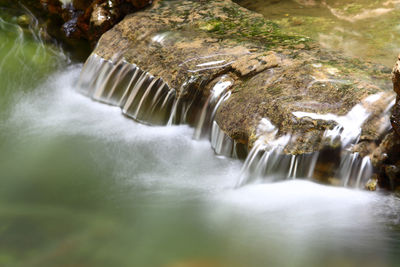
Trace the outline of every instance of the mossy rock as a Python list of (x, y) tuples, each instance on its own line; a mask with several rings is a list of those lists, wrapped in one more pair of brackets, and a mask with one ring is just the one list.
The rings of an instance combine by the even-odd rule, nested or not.
[[(279, 129), (277, 136), (290, 134), (294, 137), (286, 148), (285, 153), (300, 154), (319, 150), (325, 144), (322, 137), (326, 131), (334, 128), (338, 123), (331, 120), (296, 116), (294, 112), (300, 112), (319, 115), (330, 114), (343, 117), (350, 112), (355, 105), (359, 104), (373, 115), (362, 128), (369, 131), (362, 134), (364, 140), (372, 141), (381, 134), (379, 127), (372, 129), (367, 124), (375, 125), (381, 119), (380, 115), (390, 100), (390, 71), (381, 66), (344, 58), (338, 54), (321, 49), (318, 45), (307, 37), (287, 34), (275, 23), (228, 0), (190, 1), (169, 0), (171, 1), (156, 1), (152, 7), (128, 16), (113, 28), (102, 36), (94, 53), (106, 59), (121, 58), (160, 78), (177, 91), (177, 98), (190, 98), (194, 94), (189, 94), (187, 88), (190, 83), (190, 89), (204, 95), (209, 95), (210, 82), (223, 75), (229, 75), (235, 82), (231, 89), (233, 95), (217, 110), (216, 121), (222, 130), (235, 141), (247, 145), (250, 149), (259, 136), (258, 125), (262, 118), (266, 118)], [(373, 104), (363, 101), (366, 97), (380, 93), (385, 100)]]

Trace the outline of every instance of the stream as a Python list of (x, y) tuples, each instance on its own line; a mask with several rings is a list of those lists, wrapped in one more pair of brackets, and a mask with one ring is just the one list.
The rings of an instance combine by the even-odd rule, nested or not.
[(119, 108), (96, 102), (77, 92), (76, 84), (83, 64), (71, 62), (60, 48), (42, 42), (36, 29), (26, 30), (18, 25), (17, 18), (0, 9), (0, 266), (163, 266), (167, 267), (222, 266), (400, 266), (400, 199), (393, 194), (322, 185), (305, 180), (291, 180), (274, 183), (252, 184), (237, 188), (243, 161), (215, 155), (208, 140), (194, 140), (194, 129), (186, 125), (158, 127), (144, 125), (122, 116)]

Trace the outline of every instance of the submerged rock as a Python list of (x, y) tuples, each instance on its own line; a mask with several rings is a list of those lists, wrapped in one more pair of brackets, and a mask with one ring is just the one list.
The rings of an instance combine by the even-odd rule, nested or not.
[(365, 186), (367, 190), (372, 191), (376, 191), (377, 189), (378, 183), (378, 179), (376, 178), (371, 178), (373, 179), (369, 179)]
[[(149, 116), (154, 110), (154, 97), (159, 95), (162, 89), (167, 91), (164, 102), (173, 98), (170, 108), (163, 107), (165, 112), (174, 113), (157, 120), (157, 124), (184, 123), (195, 125), (203, 106), (214, 92), (214, 83), (223, 77), (230, 79), (229, 93), (223, 97), (213, 114), (212, 132), (218, 134), (220, 140), (230, 145), (231, 149), (223, 150), (235, 155), (244, 146), (250, 150), (256, 147), (265, 152), (280, 146), (279, 153), (288, 155), (287, 161), (290, 176), (313, 173), (316, 163), (321, 173), (321, 180), (331, 179), (335, 174), (332, 167), (326, 168), (316, 162), (320, 150), (328, 151), (330, 160), (323, 159), (319, 162), (340, 166), (341, 148), (350, 148), (359, 141), (370, 143), (377, 141), (388, 128), (386, 117), (387, 107), (394, 97), (390, 89), (390, 71), (384, 67), (361, 62), (356, 59), (346, 59), (337, 54), (323, 50), (307, 37), (283, 34), (278, 26), (262, 17), (227, 0), (187, 1), (172, 1), (157, 1), (152, 7), (128, 16), (102, 36), (93, 54), (108, 62), (110, 75), (105, 81), (109, 81), (128, 72), (124, 66), (128, 64), (142, 71), (138, 74), (137, 70), (133, 71), (134, 75), (149, 75), (134, 82), (139, 85), (119, 95), (131, 94), (130, 100), (112, 100), (114, 93), (119, 89), (92, 81), (89, 94), (101, 101), (120, 105), (126, 114), (141, 121), (154, 122)], [(360, 184), (364, 182), (361, 178), (369, 163), (357, 157), (348, 157), (358, 164), (362, 170), (354, 184)], [(310, 170), (299, 171), (298, 165), (308, 161)], [(254, 159), (261, 158), (266, 161), (272, 159), (255, 152)], [(146, 110), (145, 105), (151, 105), (151, 111), (141, 115), (140, 109)], [(353, 183), (347, 179), (344, 184)]]

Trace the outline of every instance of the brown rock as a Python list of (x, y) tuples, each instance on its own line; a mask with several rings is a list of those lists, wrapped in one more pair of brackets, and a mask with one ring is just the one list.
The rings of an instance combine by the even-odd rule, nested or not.
[(150, 0), (127, 0), (136, 8), (142, 8), (150, 4), (151, 4), (152, 1)]
[(400, 186), (400, 174), (399, 170), (400, 164), (400, 137), (393, 131), (388, 133), (379, 146), (374, 152), (372, 156), (372, 163), (375, 168), (378, 175), (379, 185), (382, 187), (393, 190), (399, 186)]
[(391, 123), (391, 124), (393, 128), (399, 136), (400, 132), (400, 103), (397, 101), (392, 110)]
[(397, 101), (392, 111), (391, 122), (393, 129), (398, 133), (396, 134), (400, 134), (400, 105), (399, 101), (400, 97), (400, 56), (399, 54), (399, 58), (394, 67), (392, 73), (393, 90), (397, 93)]
[(77, 9), (81, 10), (85, 10), (91, 6), (94, 1), (92, 0), (73, 0), (72, 2), (74, 7)]
[[(125, 60), (162, 79), (172, 88), (176, 90), (176, 97), (182, 101), (193, 101), (192, 97), (210, 93), (205, 91), (213, 80), (225, 74), (235, 78), (231, 97), (221, 105), (216, 114), (216, 121), (220, 127), (229, 137), (238, 142), (246, 143), (250, 149), (258, 137), (257, 128), (261, 119), (266, 118), (279, 129), (278, 136), (292, 134), (291, 142), (286, 148), (285, 153), (300, 154), (319, 150), (327, 143), (323, 136), (327, 130), (331, 130), (338, 126), (338, 118), (326, 114), (332, 114), (343, 119), (358, 103), (373, 118), (362, 125), (362, 135), (365, 140), (373, 141), (381, 135), (380, 118), (390, 99), (383, 96), (391, 89), (389, 84), (390, 76), (371, 65), (343, 58), (339, 55), (320, 50), (316, 44), (301, 37), (286, 36), (275, 26), (262, 17), (227, 0), (193, 1), (182, 1), (172, 0), (155, 3), (152, 8), (130, 15), (102, 36), (94, 53), (106, 59), (110, 60), (117, 54)], [(383, 101), (362, 101), (367, 97), (381, 92)], [(329, 145), (340, 146), (340, 140), (330, 140)]]
[(392, 74), (393, 89), (399, 96), (400, 94), (400, 56), (399, 54), (398, 60), (395, 65), (393, 69)]
[(240, 76), (246, 76), (250, 74), (255, 74), (270, 68), (277, 67), (281, 62), (281, 58), (277, 54), (272, 51), (269, 51), (264, 54), (250, 53), (242, 56), (232, 64), (232, 68), (240, 74)]

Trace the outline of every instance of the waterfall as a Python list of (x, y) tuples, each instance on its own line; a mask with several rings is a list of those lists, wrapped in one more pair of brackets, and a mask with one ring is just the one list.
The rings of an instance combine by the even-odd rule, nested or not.
[[(196, 125), (195, 134), (195, 139), (199, 139), (202, 137), (206, 137), (211, 138), (210, 134), (215, 137), (216, 132), (214, 130), (214, 127), (219, 127), (213, 125), (217, 123), (213, 123), (216, 113), (220, 105), (230, 97), (231, 93), (228, 89), (232, 86), (234, 82), (227, 75), (223, 75), (217, 82), (210, 91), (210, 95), (207, 100), (202, 109), (200, 116)], [(210, 125), (213, 127), (213, 129), (210, 133), (210, 129), (205, 126)]]
[[(336, 171), (333, 172), (333, 177), (329, 177), (327, 172), (323, 172), (321, 177), (315, 173), (317, 165), (324, 166), (326, 159), (319, 152), (305, 153), (297, 155), (285, 154), (283, 146), (279, 145), (267, 149), (264, 146), (256, 145), (250, 152), (243, 166), (240, 178), (237, 184), (237, 188), (247, 184), (254, 183), (268, 182), (280, 180), (301, 178), (326, 182), (346, 187), (363, 188), (366, 182), (371, 178), (373, 169), (369, 156), (362, 157), (357, 153), (352, 153), (344, 149), (340, 155), (340, 163)], [(333, 154), (331, 159), (334, 166), (330, 166), (329, 170), (335, 167), (335, 155)]]
[[(192, 88), (197, 79), (189, 73), (187, 81), (183, 83), (179, 90), (172, 89), (161, 77), (156, 77), (121, 58), (117, 55), (110, 60), (106, 60), (93, 53), (86, 62), (83, 68), (77, 85), (78, 91), (92, 98), (93, 100), (120, 107), (123, 114), (139, 122), (152, 125), (169, 125), (185, 123), (195, 127), (194, 139), (208, 138), (216, 154), (238, 158), (246, 158), (236, 187), (254, 183), (269, 182), (278, 180), (302, 178), (327, 182), (348, 187), (362, 188), (371, 176), (373, 171), (370, 156), (361, 157), (359, 153), (352, 153), (351, 149), (359, 140), (362, 133), (363, 124), (374, 116), (370, 108), (377, 101), (382, 98), (382, 94), (371, 95), (355, 106), (346, 114), (341, 116), (334, 114), (322, 114), (298, 111), (292, 113), (294, 120), (306, 117), (310, 119), (335, 122), (335, 126), (326, 130), (322, 137), (322, 143), (333, 147), (340, 141), (340, 150), (331, 152), (314, 152), (298, 154), (287, 153), (287, 148), (297, 137), (293, 134), (278, 134), (278, 129), (266, 118), (261, 119), (256, 133), (257, 139), (249, 153), (246, 144), (237, 143), (221, 129), (215, 119), (217, 111), (223, 102), (229, 100), (231, 93), (230, 89), (234, 83), (234, 79), (227, 74), (222, 75), (211, 82), (209, 88), (203, 92)], [(378, 113), (380, 117), (386, 120), (390, 111), (390, 107)], [(388, 125), (382, 125), (382, 132), (387, 130)], [(393, 103), (393, 99), (384, 100)]]
[[(381, 93), (367, 97), (362, 101), (363, 103), (355, 105), (346, 115), (340, 116), (333, 114), (321, 114), (305, 112), (292, 112), (296, 118), (308, 117), (314, 120), (333, 121), (337, 124), (331, 129), (327, 129), (323, 135), (321, 143), (333, 146), (340, 141), (340, 151), (332, 151), (328, 150), (325, 154), (318, 152), (306, 153), (295, 155), (285, 153), (285, 149), (296, 136), (289, 135), (277, 137), (278, 130), (266, 117), (260, 121), (257, 132), (258, 138), (248, 156), (245, 162), (239, 179), (237, 185), (239, 187), (247, 184), (260, 182), (299, 178), (310, 179), (327, 182), (346, 187), (363, 188), (368, 180), (372, 177), (373, 171), (371, 160), (369, 155), (363, 157), (357, 152), (353, 153), (351, 150), (358, 142), (362, 133), (362, 126), (366, 121), (374, 116), (369, 106), (373, 106), (378, 101), (385, 101), (387, 108), (374, 114), (382, 121), (388, 121), (388, 117), (390, 113), (390, 108), (393, 104), (393, 96), (385, 96)], [(388, 129), (387, 125), (381, 125), (379, 133), (385, 133)], [(323, 170), (316, 170), (316, 166)]]
[[(184, 98), (177, 97), (176, 90), (172, 88), (161, 78), (157, 78), (137, 66), (115, 56), (112, 60), (106, 60), (93, 53), (86, 62), (83, 68), (77, 85), (78, 91), (90, 97), (94, 100), (121, 108), (124, 115), (142, 123), (154, 125), (167, 125), (188, 123), (188, 114), (193, 106), (197, 96)], [(232, 157), (237, 157), (238, 144), (222, 131), (214, 119), (219, 106), (230, 97), (231, 93), (229, 89), (234, 83), (233, 79), (227, 75), (221, 75), (216, 81), (210, 92), (208, 97), (203, 104), (194, 123), (195, 128), (194, 139), (208, 138), (211, 142), (213, 148), (217, 154)], [(181, 91), (189, 90), (189, 94), (197, 94), (190, 90), (190, 84), (195, 81), (190, 79), (182, 86)], [(240, 150), (245, 150), (242, 145)]]
[(372, 175), (372, 166), (371, 161), (369, 156), (362, 157), (357, 153), (353, 153), (345, 152), (341, 160), (340, 166), (337, 172), (337, 176), (341, 178), (341, 185), (348, 187), (354, 187), (359, 188), (363, 187), (368, 180)]
[(143, 123), (158, 125), (167, 125), (171, 120), (171, 113), (177, 110), (177, 102), (175, 89), (171, 88), (164, 82), (162, 78), (157, 78), (133, 64), (131, 64), (122, 59), (110, 60), (105, 60), (93, 53), (83, 67), (79, 81), (77, 86), (79, 91), (91, 97), (95, 100), (108, 104), (120, 107), (125, 115)]
[(238, 144), (231, 138), (223, 132), (215, 121), (213, 121), (211, 135), (211, 145), (215, 152), (219, 155), (223, 155), (225, 156), (237, 158), (238, 156), (237, 152), (237, 148)]
[(256, 145), (250, 152), (243, 166), (240, 178), (236, 186), (239, 187), (250, 183), (266, 181), (273, 181), (286, 179), (307, 178), (311, 179), (312, 178), (319, 154), (319, 152), (307, 153), (296, 155), (285, 154), (283, 151), (284, 147), (280, 145), (275, 146), (268, 149), (261, 145)]

